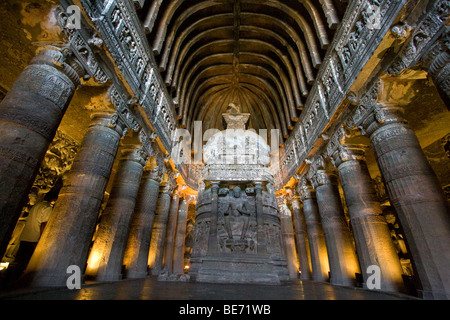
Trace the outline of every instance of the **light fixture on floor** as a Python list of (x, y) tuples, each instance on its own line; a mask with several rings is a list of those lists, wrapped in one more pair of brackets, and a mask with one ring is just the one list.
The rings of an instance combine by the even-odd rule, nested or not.
[(1, 262), (0, 265), (0, 271), (5, 270), (8, 268), (9, 264), (9, 262)]

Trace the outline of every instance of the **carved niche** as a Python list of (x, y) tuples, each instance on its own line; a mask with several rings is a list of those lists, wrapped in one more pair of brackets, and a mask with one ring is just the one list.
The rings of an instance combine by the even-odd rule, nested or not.
[(242, 190), (238, 185), (231, 189), (224, 188), (219, 191), (218, 213), (218, 229), (219, 249), (221, 252), (236, 253), (255, 253), (256, 237), (257, 228), (256, 217), (255, 199), (247, 194), (246, 190)]

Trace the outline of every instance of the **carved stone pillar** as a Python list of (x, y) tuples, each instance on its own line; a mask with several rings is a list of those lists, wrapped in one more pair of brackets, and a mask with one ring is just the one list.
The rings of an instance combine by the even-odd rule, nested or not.
[(219, 182), (213, 181), (211, 187), (211, 213), (209, 233), (208, 250), (208, 255), (217, 253), (217, 247), (218, 243), (217, 236), (217, 227), (218, 205), (218, 198)]
[(397, 292), (404, 291), (404, 286), (402, 276), (402, 269), (399, 258), (391, 238), (390, 230), (384, 217), (364, 158), (364, 146), (360, 145), (341, 145), (333, 155), (334, 163), (337, 166), (349, 213), (359, 259), (365, 284), (369, 274), (366, 272), (369, 266), (374, 265), (379, 266), (381, 273), (380, 283), (382, 291), (390, 291)]
[(71, 265), (77, 265), (83, 270), (85, 265), (98, 214), (117, 151), (120, 139), (123, 133), (124, 125), (119, 123), (112, 124), (110, 114), (95, 114), (91, 125), (83, 141), (80, 149), (54, 207), (53, 212), (26, 271), (26, 276), (30, 277), (34, 286), (65, 286), (67, 277), (67, 267)]
[(311, 259), (312, 279), (316, 281), (328, 281), (329, 264), (327, 251), (324, 234), (317, 205), (314, 191), (312, 187), (306, 184), (306, 180), (302, 179), (299, 183), (297, 188), (301, 199), (303, 203), (303, 209), (309, 244)]
[(337, 178), (332, 171), (318, 169), (315, 172), (314, 183), (319, 211), (324, 232), (328, 254), (330, 269), (330, 283), (337, 285), (350, 286), (355, 285), (356, 279), (356, 273), (360, 273), (360, 270), (351, 234), (346, 221), (339, 194)]
[[(449, 110), (450, 108), (450, 38), (447, 34), (447, 39), (444, 44), (442, 44), (442, 49), (437, 52), (433, 58), (431, 63), (429, 67), (427, 68), (428, 74), (431, 78), (439, 94)], [(441, 44), (437, 45), (441, 46)]]
[(267, 247), (265, 237), (264, 221), (263, 210), (263, 197), (262, 193), (263, 189), (262, 182), (255, 182), (256, 204), (256, 208), (257, 230), (257, 252), (262, 254), (267, 252)]
[(157, 204), (154, 221), (150, 246), (149, 255), (149, 259), (148, 264), (151, 269), (151, 275), (159, 275), (162, 268), (165, 238), (168, 218), (171, 201), (171, 197), (170, 194), (172, 193), (170, 183), (166, 182), (166, 185), (163, 186), (158, 199)]
[(297, 194), (294, 194), (291, 201), (292, 206), (295, 231), (295, 237), (297, 250), (297, 254), (299, 259), (300, 267), (300, 279), (305, 280), (311, 280), (311, 266), (309, 246), (306, 227), (305, 217), (300, 204), (299, 197)]
[(152, 230), (159, 190), (159, 183), (161, 179), (155, 174), (155, 170), (144, 172), (139, 190), (138, 196), (136, 201), (135, 210), (131, 223), (130, 232), (124, 256), (123, 262), (127, 269), (126, 278), (145, 278), (147, 274), (148, 259)]
[(3, 255), (26, 200), (41, 163), (75, 91), (80, 82), (80, 78), (84, 73), (76, 61), (69, 61), (63, 53), (56, 49), (45, 49), (40, 51), (20, 75), (0, 104), (0, 246), (0, 257)]
[(171, 275), (173, 272), (173, 261), (174, 245), (176, 233), (176, 228), (177, 224), (179, 203), (180, 197), (176, 192), (172, 197), (169, 213), (165, 243), (164, 265), (164, 269), (167, 271), (167, 275)]
[(415, 273), (420, 281), (418, 290), (425, 298), (450, 299), (450, 255), (446, 254), (450, 240), (450, 224), (448, 204), (438, 180), (427, 160), (414, 133), (403, 118), (401, 109), (395, 106), (381, 105), (376, 105), (374, 111), (363, 121), (362, 126), (368, 135), (392, 205), (395, 209), (404, 232), (408, 249), (411, 254)]
[(281, 232), (283, 242), (284, 246), (284, 250), (286, 255), (287, 265), (290, 279), (297, 279), (299, 266), (298, 265), (298, 258), (296, 252), (295, 245), (294, 232), (291, 212), (287, 204), (286, 196), (280, 196), (276, 198), (279, 203), (278, 207), (280, 212)]
[(129, 231), (129, 227), (134, 210), (140, 183), (147, 156), (143, 150), (135, 146), (131, 148), (126, 147), (122, 152), (122, 157), (119, 161), (118, 171), (111, 192), (107, 205), (101, 217), (97, 234), (87, 261), (86, 276), (91, 277), (98, 281), (111, 281), (120, 280), (122, 276), (121, 272), (124, 253)]
[(174, 250), (173, 259), (173, 274), (178, 275), (183, 274), (184, 270), (184, 248), (186, 233), (186, 227), (188, 211), (189, 204), (188, 200), (185, 199), (180, 202), (178, 212), (178, 216), (176, 230)]

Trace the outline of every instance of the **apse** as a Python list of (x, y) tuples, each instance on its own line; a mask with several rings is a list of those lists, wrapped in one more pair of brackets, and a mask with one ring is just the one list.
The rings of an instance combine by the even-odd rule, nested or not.
[(229, 103), (235, 103), (241, 106), (242, 110), (251, 114), (249, 126), (254, 129), (279, 129), (283, 140), (288, 137), (298, 119), (327, 49), (344, 12), (346, 4), (341, 2), (289, 1), (252, 1), (246, 0), (226, 1), (155, 1), (146, 3), (138, 12), (161, 74), (174, 101), (180, 126), (193, 131), (193, 121), (203, 121), (203, 131), (212, 128), (223, 129), (221, 115)]

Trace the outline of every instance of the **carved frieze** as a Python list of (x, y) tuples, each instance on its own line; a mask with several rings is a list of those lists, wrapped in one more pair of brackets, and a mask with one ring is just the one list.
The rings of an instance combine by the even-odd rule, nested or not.
[[(315, 84), (311, 90), (299, 120), (290, 137), (285, 143), (286, 150), (290, 150), (291, 146), (301, 141), (304, 150), (298, 160), (298, 167), (302, 163), (332, 116), (345, 97), (346, 93), (358, 75), (361, 69), (371, 56), (383, 37), (388, 31), (396, 16), (403, 6), (404, 1), (386, 0), (358, 0), (349, 3), (346, 13), (324, 60), (317, 76)], [(351, 127), (361, 121), (360, 117), (366, 115), (367, 104), (360, 103)], [(283, 186), (290, 177), (281, 173), (277, 178)]]
[[(135, 116), (130, 111), (129, 107), (134, 101), (131, 99), (127, 99), (121, 91), (117, 89), (113, 84), (108, 90), (108, 94), (112, 103), (117, 110), (114, 116), (115, 119), (124, 123), (128, 129), (130, 129), (136, 132), (140, 129), (140, 125), (137, 120)], [(124, 131), (124, 136), (126, 133)]]
[(430, 47), (436, 38), (445, 28), (445, 24), (448, 18), (450, 11), (450, 1), (446, 0), (439, 1), (435, 1), (432, 9), (428, 11), (423, 19), (418, 24), (416, 28), (412, 31), (409, 39), (402, 48), (398, 56), (386, 71), (387, 74), (392, 75), (398, 74), (407, 68), (409, 68), (416, 64), (419, 60), (426, 52)]
[(375, 106), (377, 99), (380, 95), (380, 91), (382, 88), (382, 80), (377, 80), (372, 86), (360, 99), (357, 99), (358, 103), (356, 109), (352, 115), (347, 119), (345, 123), (347, 127), (351, 128), (360, 127), (363, 121), (373, 110)]
[(77, 58), (84, 68), (87, 74), (87, 77), (92, 77), (97, 83), (106, 83), (109, 79), (108, 77), (99, 64), (98, 59), (94, 53), (95, 49), (100, 48), (103, 42), (102, 40), (94, 35), (88, 34), (87, 28), (76, 28), (70, 27), (68, 13), (59, 5), (55, 11), (56, 15), (56, 19), (67, 40), (70, 50)]
[(149, 47), (142, 27), (136, 14), (134, 5), (124, 0), (112, 0), (114, 1), (99, 2), (81, 1), (86, 10), (96, 26), (107, 48), (110, 52), (123, 76), (133, 92), (140, 107), (144, 109), (147, 116), (167, 151), (171, 152), (173, 134), (176, 128), (175, 111), (173, 104), (159, 73), (155, 71), (156, 62)]
[(282, 177), (282, 180), (289, 179), (289, 177), (293, 175), (297, 169), (300, 164), (298, 161), (300, 154), (304, 149), (304, 148), (298, 146), (294, 139), (294, 143), (287, 144), (280, 150), (279, 169), (279, 173)]
[(153, 141), (155, 137), (154, 133), (147, 134), (146, 130), (142, 129), (139, 132), (139, 139), (142, 144), (142, 149), (144, 150), (148, 157), (153, 156), (155, 155), (155, 151), (153, 146), (152, 145), (152, 139)]
[(256, 165), (229, 165), (226, 164), (222, 165), (205, 166), (202, 179), (207, 180), (217, 180), (240, 181), (268, 181), (273, 182), (273, 177), (271, 172), (269, 168)]

